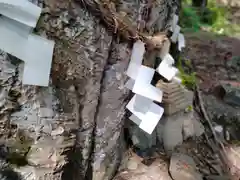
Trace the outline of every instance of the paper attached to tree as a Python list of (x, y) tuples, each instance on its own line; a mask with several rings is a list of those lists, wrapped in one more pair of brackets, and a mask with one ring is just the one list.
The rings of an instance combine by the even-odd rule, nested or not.
[(27, 47), (28, 47), (25, 59), (25, 63), (23, 75), (23, 84), (33, 85), (44, 86), (48, 86), (49, 82), (50, 71), (51, 69), (52, 59), (54, 47), (54, 42), (41, 37), (36, 35), (30, 35), (28, 39), (28, 43)]
[(170, 29), (173, 33), (177, 25), (179, 20), (179, 16), (175, 14), (174, 14), (173, 18), (172, 25), (170, 28)]
[(154, 69), (141, 65), (138, 71), (138, 75), (135, 81), (135, 83), (132, 91), (137, 94), (145, 97), (155, 101), (160, 102), (162, 101), (162, 98), (163, 94), (161, 90), (155, 87), (151, 84), (152, 79), (155, 72), (155, 69)]
[(177, 42), (180, 31), (181, 27), (180, 29), (180, 26), (176, 25), (175, 30), (174, 28), (173, 35), (171, 37), (172, 42), (176, 43)]
[(54, 42), (33, 34), (32, 35), (32, 30), (36, 25), (41, 13), (41, 8), (35, 5), (27, 0), (0, 0), (0, 14), (2, 15), (0, 18), (0, 49), (24, 61), (25, 63), (22, 82), (23, 84), (43, 86), (48, 86), (53, 54)]
[(1, 16), (0, 19), (0, 49), (22, 60), (24, 60), (27, 47), (27, 43), (30, 30), (30, 28), (19, 23), (13, 20), (7, 18), (3, 16)]
[(131, 57), (128, 68), (126, 74), (131, 78), (134, 80), (136, 79), (138, 72), (138, 70), (141, 65), (143, 60), (143, 56), (145, 52), (145, 45), (142, 41), (138, 40), (138, 41), (134, 43)]
[(36, 27), (36, 25), (41, 13), (41, 8), (35, 5), (27, 0), (0, 0), (0, 14), (1, 14), (9, 18), (19, 22), (26, 25), (30, 27)]
[(163, 58), (168, 54), (170, 49), (171, 43), (168, 38), (164, 43), (162, 47), (159, 55), (161, 59), (165, 59)]
[[(148, 103), (140, 103), (136, 100), (137, 96), (136, 94), (130, 101), (127, 105), (127, 109), (134, 114), (130, 117), (131, 120), (140, 126), (138, 127), (140, 128), (151, 135), (153, 131), (161, 118), (163, 114), (164, 110), (163, 108), (154, 103), (149, 101)], [(141, 110), (142, 108), (142, 112)], [(145, 111), (146, 110), (148, 111)]]
[(169, 81), (173, 79), (176, 75), (178, 73), (178, 69), (174, 67), (173, 66), (168, 64), (166, 61), (162, 61), (158, 67), (157, 69), (158, 73)]
[(185, 46), (185, 39), (183, 34), (181, 32), (178, 37), (178, 47), (179, 51), (182, 51), (182, 48), (186, 47)]

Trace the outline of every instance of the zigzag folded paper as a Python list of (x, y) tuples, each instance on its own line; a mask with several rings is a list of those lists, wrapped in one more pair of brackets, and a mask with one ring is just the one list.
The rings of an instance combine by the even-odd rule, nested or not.
[(158, 105), (150, 101), (144, 103), (140, 103), (136, 98), (137, 98), (137, 95), (135, 95), (126, 106), (129, 111), (133, 113), (133, 115), (129, 118), (138, 125), (139, 125), (139, 129), (140, 128), (151, 135), (152, 133), (162, 116), (164, 111), (164, 109)]
[(155, 74), (155, 69), (150, 68), (146, 66), (141, 65), (138, 71), (138, 74), (133, 87), (132, 92), (158, 102), (161, 102), (163, 94), (161, 90), (152, 85), (151, 82), (153, 78), (154, 72)]

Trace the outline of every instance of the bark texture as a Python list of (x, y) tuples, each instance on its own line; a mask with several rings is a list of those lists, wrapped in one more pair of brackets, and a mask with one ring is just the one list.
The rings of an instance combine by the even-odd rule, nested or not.
[[(45, 88), (41, 87), (25, 86), (21, 85), (21, 76), (23, 68), (23, 62), (5, 53), (1, 53), (0, 69), (1, 87), (0, 91), (1, 121), (1, 137), (3, 143), (8, 147), (5, 159), (13, 163), (12, 154), (17, 154), (28, 162), (14, 169), (28, 180), (77, 179), (108, 180), (113, 178), (119, 167), (126, 146), (123, 135), (125, 111), (125, 107), (129, 93), (124, 87), (126, 77), (124, 73), (127, 67), (131, 53), (131, 45), (110, 34), (97, 17), (93, 17), (89, 11), (74, 1), (60, 0), (43, 0), (35, 2), (44, 9), (35, 32), (56, 41), (53, 61), (50, 86)], [(171, 0), (141, 1), (120, 0), (112, 3), (119, 14), (136, 27), (139, 19), (146, 24), (146, 31), (151, 35), (168, 28), (177, 6), (177, 1)], [(144, 10), (150, 3), (150, 8), (145, 12)]]

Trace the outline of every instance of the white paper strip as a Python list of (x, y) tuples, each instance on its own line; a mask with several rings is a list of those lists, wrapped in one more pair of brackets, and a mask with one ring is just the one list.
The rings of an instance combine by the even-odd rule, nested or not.
[(152, 85), (151, 84), (152, 79), (155, 72), (155, 69), (150, 68), (142, 65), (139, 69), (137, 78), (136, 78), (134, 86), (132, 91), (137, 94), (145, 97), (155, 101), (161, 102), (162, 100), (162, 95), (163, 95), (161, 90), (157, 88)]
[(174, 58), (168, 53), (164, 56), (163, 61), (170, 66), (172, 66), (175, 62)]
[(25, 60), (25, 54), (27, 47), (26, 49), (29, 33), (31, 32), (31, 28), (21, 24), (15, 21), (2, 16), (1, 18), (0, 16), (0, 49), (22, 60)]
[(142, 99), (140, 95), (135, 94), (129, 103), (127, 104), (126, 108), (130, 110), (132, 113), (136, 113), (136, 112), (144, 114), (148, 111), (152, 102), (151, 100), (146, 100), (146, 102), (143, 98)]
[(135, 98), (134, 107), (135, 111), (139, 111), (145, 113), (148, 111), (150, 106), (152, 102), (152, 100), (140, 95), (136, 94), (135, 93)]
[(162, 49), (161, 47), (160, 55), (159, 55), (162, 60), (164, 57), (165, 56), (169, 53), (171, 42), (167, 39), (164, 43)]
[(164, 109), (156, 104), (152, 102), (150, 104), (147, 112), (136, 111), (134, 107), (137, 106), (141, 106), (144, 104), (136, 104), (136, 96), (134, 96), (130, 101), (127, 106), (127, 108), (134, 114), (131, 116), (131, 120), (138, 124), (140, 123), (139, 127), (145, 131), (146, 132), (150, 134), (152, 133), (162, 116), (164, 111)]
[(132, 52), (131, 59), (129, 63), (129, 64), (126, 74), (131, 78), (134, 80), (135, 80), (137, 76), (138, 70), (142, 63), (144, 52), (145, 54), (145, 45), (142, 41), (138, 40), (138, 41), (134, 43)]
[(139, 128), (140, 128), (146, 132), (150, 134), (152, 134), (152, 133), (157, 125), (162, 116), (164, 112), (164, 109), (163, 108), (159, 106), (154, 103), (152, 103), (150, 109), (146, 114), (143, 119), (143, 117), (142, 116), (142, 120), (139, 126)]
[(179, 51), (183, 50), (181, 49), (185, 47), (185, 39), (183, 35), (183, 34), (180, 33), (178, 37), (178, 47)]
[(26, 25), (30, 27), (35, 27), (38, 20), (40, 16), (41, 12), (41, 8), (35, 5), (27, 0), (0, 0), (0, 14)]
[(180, 26), (177, 25), (175, 29), (174, 30), (173, 35), (171, 37), (172, 42), (176, 43), (178, 39), (178, 36), (180, 32), (180, 28), (181, 30)]
[(177, 25), (179, 20), (179, 16), (177, 16), (176, 13), (173, 17), (172, 26), (171, 25), (170, 29), (173, 33)]
[(28, 53), (27, 53), (25, 58), (26, 60), (24, 68), (23, 77), (23, 84), (33, 85), (44, 86), (48, 86), (49, 82), (49, 77), (51, 68), (53, 52), (54, 48), (54, 42), (41, 37), (36, 35), (30, 35), (28, 39)]
[(172, 80), (173, 77), (178, 73), (178, 69), (174, 67), (171, 66), (164, 61), (162, 61), (158, 67), (157, 70), (157, 72), (169, 81)]

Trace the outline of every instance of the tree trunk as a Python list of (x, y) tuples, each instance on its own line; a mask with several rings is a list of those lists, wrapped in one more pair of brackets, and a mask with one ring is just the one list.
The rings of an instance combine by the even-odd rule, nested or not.
[[(29, 180), (76, 179), (108, 180), (113, 178), (119, 167), (126, 145), (124, 138), (124, 123), (125, 107), (129, 93), (124, 87), (126, 77), (124, 73), (128, 65), (131, 53), (131, 44), (127, 41), (122, 42), (119, 38), (109, 32), (98, 17), (93, 16), (91, 12), (76, 1), (56, 0), (39, 0), (38, 5), (44, 8), (36, 32), (55, 41), (55, 47), (51, 75), (51, 84), (47, 87), (22, 86), (21, 81), (21, 76), (23, 69), (23, 62), (2, 52), (1, 59), (1, 120), (2, 124), (1, 133), (3, 142), (8, 148), (7, 155), (3, 157), (11, 164), (21, 164), (21, 166), (13, 169)], [(120, 0), (110, 2), (125, 21), (136, 28), (140, 16), (139, 11), (141, 7), (148, 7), (152, 2), (146, 17), (141, 19), (146, 22), (146, 31), (149, 35), (166, 30), (170, 27), (172, 17), (178, 5), (176, 0), (136, 1)], [(21, 163), (23, 159), (27, 160), (25, 164)]]

